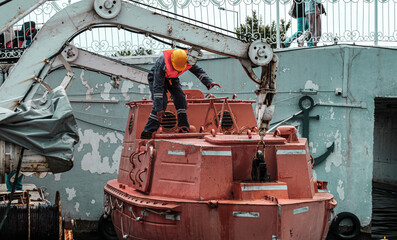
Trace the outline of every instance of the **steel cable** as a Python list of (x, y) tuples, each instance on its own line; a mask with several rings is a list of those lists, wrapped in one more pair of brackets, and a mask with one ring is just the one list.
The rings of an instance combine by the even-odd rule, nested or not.
[[(1, 2), (0, 1), (0, 6), (4, 6), (3, 5), (8, 3), (12, 1), (13, 0), (5, 0)], [(1, 229), (1, 228), (0, 227), (0, 229)]]
[[(165, 13), (171, 14), (177, 17), (178, 17), (191, 21), (204, 25), (208, 26), (206, 27), (211, 27), (220, 30), (236, 35), (243, 37), (247, 37), (248, 36), (244, 34), (240, 34), (236, 32), (213, 25), (207, 23), (194, 19), (188, 17), (172, 12), (146, 4), (139, 2), (135, 0), (129, 0), (129, 1), (137, 4), (140, 5), (154, 9)], [(241, 40), (241, 39), (234, 37), (231, 38), (233, 38)], [(197, 25), (196, 25), (194, 26), (201, 27)], [(185, 22), (186, 23), (190, 24), (191, 23)], [(228, 36), (230, 37), (232, 36)]]

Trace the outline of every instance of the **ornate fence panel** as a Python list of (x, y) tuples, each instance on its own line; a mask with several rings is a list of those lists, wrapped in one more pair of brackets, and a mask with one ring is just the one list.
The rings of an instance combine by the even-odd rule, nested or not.
[[(290, 17), (288, 13), (293, 0), (140, 0), (131, 2), (140, 6), (208, 29), (217, 31), (231, 36), (238, 37), (237, 32), (246, 34), (239, 37), (245, 40), (264, 38), (275, 47), (280, 47), (285, 39), (297, 31), (297, 21)], [(397, 21), (396, 16), (397, 0), (316, 0), (322, 3), (328, 15), (321, 15), (321, 36), (319, 44), (351, 43), (371, 45), (382, 45), (393, 46), (397, 38)], [(84, 49), (106, 55), (128, 54), (127, 51), (140, 55), (144, 49), (153, 51), (148, 53), (156, 53), (165, 48), (169, 48), (170, 41), (161, 39), (155, 39), (142, 35), (115, 28), (94, 28), (79, 35), (73, 39), (72, 43)], [(65, 0), (61, 1), (48, 1), (15, 25), (13, 30), (20, 30), (25, 22), (34, 21), (38, 30), (53, 15), (66, 6), (74, 2)], [(292, 43), (291, 47), (296, 47), (297, 43)], [(301, 0), (305, 1), (315, 1), (313, 0)]]

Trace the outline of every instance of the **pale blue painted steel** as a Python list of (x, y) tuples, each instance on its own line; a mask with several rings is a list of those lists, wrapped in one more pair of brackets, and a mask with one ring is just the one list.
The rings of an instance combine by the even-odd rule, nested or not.
[[(89, 1), (88, 0), (73, 4), (64, 9), (50, 19), (39, 32), (32, 44), (26, 51), (11, 72), (9, 76), (0, 88), (0, 106), (11, 109), (14, 108), (15, 102), (24, 98), (35, 81), (36, 76), (42, 78), (45, 73), (40, 71), (46, 66), (45, 60), (50, 59), (57, 55), (65, 43), (78, 33), (91, 27), (98, 25), (110, 25), (115, 26), (120, 25), (127, 28), (143, 32), (170, 39), (178, 39), (179, 42), (189, 44), (213, 52), (237, 58), (247, 58), (248, 44), (231, 37), (213, 31), (211, 32), (205, 29), (174, 19), (159, 15), (126, 2), (122, 2), (122, 10), (118, 16), (112, 19), (106, 20), (99, 17), (95, 12), (93, 8), (93, 0)], [(134, 16), (133, 22), (130, 16)]]
[(17, 22), (22, 19), (31, 12), (48, 0), (13, 0), (9, 2), (0, 7), (0, 34), (2, 33)]

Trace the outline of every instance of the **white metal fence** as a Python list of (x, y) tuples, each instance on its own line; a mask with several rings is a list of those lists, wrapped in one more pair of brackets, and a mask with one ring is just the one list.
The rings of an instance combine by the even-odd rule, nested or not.
[[(133, 3), (149, 9), (193, 23), (205, 28), (213, 30), (217, 27), (224, 29), (223, 33), (237, 37), (235, 33), (237, 29), (244, 29), (254, 38), (265, 37), (269, 42), (279, 47), (281, 42), (284, 38), (292, 35), (297, 29), (297, 22), (288, 15), (292, 0), (140, 0)], [(319, 44), (352, 43), (370, 45), (382, 45), (393, 46), (397, 40), (397, 21), (396, 16), (397, 0), (323, 0), (322, 2), (327, 12), (326, 16), (322, 14), (322, 32)], [(140, 35), (115, 28), (94, 28), (79, 35), (73, 40), (73, 44), (87, 50), (102, 54), (111, 55), (119, 51), (129, 50), (133, 51), (141, 48), (150, 49), (155, 52), (168, 47), (165, 43)], [(57, 12), (72, 2), (63, 0), (47, 2), (15, 25), (13, 30), (19, 30), (24, 22), (32, 21), (36, 23), (37, 28), (41, 28), (46, 21)], [(253, 14), (257, 16), (258, 24), (264, 26), (263, 31), (253, 23), (247, 24), (247, 18), (252, 18)], [(283, 34), (282, 21), (291, 22), (291, 27)], [(274, 21), (273, 31), (265, 27), (267, 24), (270, 28)], [(296, 47), (296, 43), (291, 46)]]

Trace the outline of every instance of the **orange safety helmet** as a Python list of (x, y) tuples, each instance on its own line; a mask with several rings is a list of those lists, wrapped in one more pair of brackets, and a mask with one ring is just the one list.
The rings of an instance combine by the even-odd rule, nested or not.
[(184, 50), (178, 49), (171, 53), (171, 60), (173, 68), (177, 71), (182, 71), (186, 68), (187, 64), (187, 54)]

